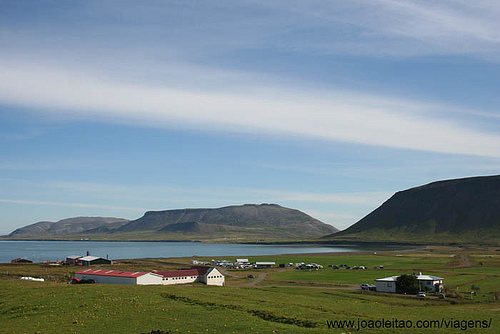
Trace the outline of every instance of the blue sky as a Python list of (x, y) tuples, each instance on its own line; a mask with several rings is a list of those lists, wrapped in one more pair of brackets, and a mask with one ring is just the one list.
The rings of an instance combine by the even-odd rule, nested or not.
[(494, 1), (411, 1), (373, 0), (369, 1), (147, 1), (0, 1), (0, 234), (40, 220), (56, 220), (77, 216), (111, 216), (135, 219), (148, 210), (222, 206), (249, 203), (275, 203), (300, 210), (343, 230), (386, 201), (394, 192), (438, 180), (468, 176), (500, 174), (500, 20), (500, 5)]

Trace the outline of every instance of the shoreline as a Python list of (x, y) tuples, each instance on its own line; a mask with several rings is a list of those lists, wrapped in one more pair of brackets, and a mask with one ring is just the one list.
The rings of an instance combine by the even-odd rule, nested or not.
[(372, 247), (383, 246), (421, 247), (430, 246), (453, 246), (457, 247), (470, 246), (475, 246), (498, 247), (500, 245), (496, 243), (480, 243), (474, 242), (466, 243), (462, 243), (454, 241), (437, 243), (437, 242), (416, 242), (380, 241), (365, 241), (343, 240), (273, 240), (267, 241), (263, 240), (255, 241), (232, 241), (210, 240), (173, 240), (169, 239), (159, 240), (134, 239), (114, 240), (92, 239), (57, 239), (53, 238), (49, 239), (41, 238), (30, 239), (4, 238), (0, 238), (0, 242), (5, 241), (25, 241), (32, 242), (32, 241), (41, 242), (114, 242), (118, 243), (123, 242), (143, 243), (147, 242), (156, 243), (179, 243), (183, 242), (190, 243), (223, 244), (256, 245), (315, 245), (353, 247), (360, 246), (374, 246)]

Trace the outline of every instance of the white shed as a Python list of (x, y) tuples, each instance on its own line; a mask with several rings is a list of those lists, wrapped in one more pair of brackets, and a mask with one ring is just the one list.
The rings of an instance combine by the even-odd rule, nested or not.
[(274, 262), (255, 262), (255, 268), (260, 269), (270, 268), (274, 266), (275, 266), (276, 263)]
[(236, 263), (239, 264), (249, 264), (249, 260), (244, 258), (239, 258), (241, 259), (236, 259)]
[(162, 284), (162, 276), (155, 273), (147, 272), (139, 272), (121, 271), (101, 269), (96, 270), (94, 269), (86, 269), (75, 273), (75, 278), (84, 279), (92, 279), (96, 281), (96, 283), (111, 284), (126, 284), (147, 285)]

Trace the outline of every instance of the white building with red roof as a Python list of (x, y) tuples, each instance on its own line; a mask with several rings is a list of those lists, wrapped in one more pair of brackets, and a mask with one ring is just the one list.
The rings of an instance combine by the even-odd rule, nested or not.
[(224, 286), (225, 284), (225, 278), (223, 274), (216, 268), (212, 267), (198, 267), (196, 268), (179, 270), (165, 271), (155, 271), (154, 273), (161, 275), (163, 278), (163, 285), (182, 284), (198, 282), (201, 282), (207, 285)]
[(208, 285), (225, 286), (225, 277), (220, 271), (212, 267), (199, 267), (189, 269), (165, 271), (144, 272), (122, 271), (102, 269), (87, 269), (79, 271), (74, 274), (76, 279), (94, 280), (96, 283), (113, 284), (158, 285), (165, 285), (184, 284), (198, 282)]
[(93, 280), (97, 283), (112, 284), (125, 284), (146, 285), (163, 284), (163, 276), (155, 273), (146, 272), (121, 271), (102, 269), (86, 269), (75, 273), (75, 278), (82, 279), (89, 279)]

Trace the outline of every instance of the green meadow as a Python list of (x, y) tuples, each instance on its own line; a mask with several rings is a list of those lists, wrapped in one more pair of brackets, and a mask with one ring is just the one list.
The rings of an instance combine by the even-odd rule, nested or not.
[[(0, 264), (0, 333), (150, 333), (155, 330), (170, 333), (337, 333), (359, 332), (356, 328), (339, 328), (339, 321), (353, 321), (353, 325), (364, 324), (359, 333), (435, 332), (440, 333), (497, 333), (500, 329), (500, 302), (495, 297), (500, 289), (500, 254), (494, 252), (492, 257), (486, 257), (484, 251), (446, 251), (433, 249), (414, 252), (375, 254), (269, 256), (249, 259), (280, 263), (313, 262), (324, 265), (324, 269), (316, 271), (300, 270), (290, 267), (261, 270), (226, 270), (227, 285), (223, 287), (211, 287), (197, 283), (181, 286), (71, 285), (66, 283), (78, 267), (51, 267), (38, 264), (20, 265)], [(360, 291), (360, 283), (374, 283), (373, 279), (415, 271), (443, 277), (448, 295), (444, 300), (432, 295), (422, 299), (412, 296)], [(188, 265), (190, 259), (172, 259), (130, 260), (102, 268), (144, 270), (177, 268)], [(455, 322), (458, 328), (372, 328), (382, 319), (429, 326), (430, 321)], [(365, 270), (330, 269), (329, 264), (363, 265), (372, 268)], [(18, 277), (27, 275), (47, 278), (46, 282), (21, 281)], [(476, 294), (471, 297), (471, 285), (476, 286)], [(247, 274), (253, 274), (257, 279), (248, 279)], [(474, 328), (459, 328), (468, 323)], [(385, 269), (372, 269), (381, 265)]]

